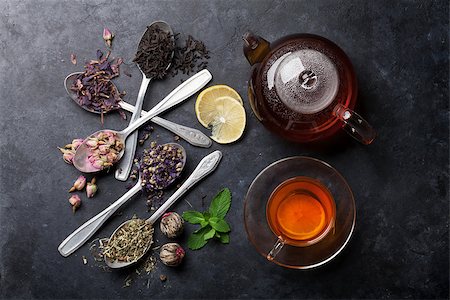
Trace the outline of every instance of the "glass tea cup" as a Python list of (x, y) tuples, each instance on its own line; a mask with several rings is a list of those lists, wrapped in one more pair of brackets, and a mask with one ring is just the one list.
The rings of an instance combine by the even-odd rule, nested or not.
[(306, 247), (319, 242), (329, 234), (332, 234), (335, 224), (336, 205), (330, 191), (319, 181), (313, 178), (302, 176), (298, 176), (286, 180), (276, 187), (267, 202), (266, 211), (267, 222), (270, 228), (278, 239), (267, 256), (267, 260), (273, 260), (283, 247), (286, 244), (299, 247)]
[[(251, 184), (245, 197), (244, 208), (244, 221), (248, 239), (261, 256), (278, 265), (289, 268), (300, 269), (311, 269), (327, 263), (341, 253), (350, 240), (356, 224), (356, 209), (353, 194), (344, 177), (335, 169), (327, 163), (314, 158), (303, 156), (295, 156), (281, 159), (270, 164), (257, 175)], [(270, 205), (275, 191), (287, 182), (305, 178), (319, 184), (319, 189), (325, 190), (324, 194), (316, 195), (317, 198), (326, 198), (325, 202), (330, 204), (331, 209), (325, 207), (323, 211), (328, 211), (332, 217), (334, 207), (334, 218), (325, 216), (324, 224), (313, 226), (318, 229), (305, 231), (310, 236), (302, 236), (303, 241), (299, 242), (296, 235), (297, 245), (284, 234), (277, 233), (275, 226), (270, 224)], [(300, 194), (313, 197), (310, 192), (319, 193), (309, 186), (300, 188)], [(283, 223), (285, 232), (290, 229), (290, 223)], [(280, 234), (284, 243), (278, 243)], [(280, 211), (279, 217), (283, 217), (284, 212)], [(278, 252), (268, 256), (272, 250)], [(331, 196), (326, 196), (327, 190)], [(291, 205), (285, 205), (288, 210)], [(282, 195), (281, 199), (287, 198)]]

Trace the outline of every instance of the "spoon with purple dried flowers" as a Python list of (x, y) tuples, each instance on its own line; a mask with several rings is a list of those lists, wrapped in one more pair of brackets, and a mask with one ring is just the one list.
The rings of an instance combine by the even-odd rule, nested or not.
[[(150, 121), (172, 132), (192, 145), (199, 147), (208, 148), (212, 145), (212, 141), (209, 137), (199, 130), (178, 124), (167, 120), (157, 116), (155, 116)], [(79, 76), (83, 72), (75, 72), (68, 75), (65, 79), (65, 88), (67, 92), (71, 99), (81, 107), (87, 111), (93, 113), (100, 114), (101, 111), (89, 108), (89, 107), (81, 105), (76, 94), (70, 88), (77, 79), (78, 74)], [(119, 101), (107, 111), (102, 112), (105, 113), (121, 108), (129, 112), (134, 112), (136, 107), (122, 100)], [(141, 111), (140, 117), (144, 116), (148, 111)], [(118, 91), (117, 87), (111, 82), (115, 90)], [(200, 89), (204, 87), (199, 87)]]
[(208, 82), (213, 77), (208, 70), (202, 70), (181, 84), (147, 113), (145, 115), (129, 125), (128, 127), (121, 131), (116, 131), (108, 129), (98, 131), (87, 137), (77, 149), (73, 158), (73, 164), (79, 171), (87, 173), (97, 172), (108, 168), (115, 164), (123, 156), (125, 148), (125, 141), (130, 134), (157, 115), (180, 103), (195, 93)]
[(180, 175), (186, 163), (186, 151), (182, 146), (176, 143), (168, 143), (161, 145), (153, 145), (153, 147), (145, 150), (139, 164), (140, 175), (137, 184), (128, 191), (121, 197), (108, 207), (87, 221), (66, 238), (60, 245), (58, 249), (61, 254), (66, 257), (75, 251), (87, 241), (104, 223), (114, 212), (141, 190), (147, 193), (164, 189), (171, 185)]

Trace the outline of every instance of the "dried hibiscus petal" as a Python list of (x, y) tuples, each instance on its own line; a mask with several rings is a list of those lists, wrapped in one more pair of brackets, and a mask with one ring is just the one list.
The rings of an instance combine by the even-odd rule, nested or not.
[(120, 66), (123, 62), (123, 59), (119, 58), (113, 60), (109, 60), (110, 52), (105, 55), (102, 51), (97, 50), (97, 60), (91, 60), (85, 65), (85, 69), (83, 73), (79, 74), (71, 87), (71, 90), (76, 93), (78, 102), (80, 105), (89, 110), (93, 110), (102, 114), (119, 108), (119, 103), (125, 94), (123, 92), (119, 92), (111, 81), (115, 77), (119, 76), (120, 72)]

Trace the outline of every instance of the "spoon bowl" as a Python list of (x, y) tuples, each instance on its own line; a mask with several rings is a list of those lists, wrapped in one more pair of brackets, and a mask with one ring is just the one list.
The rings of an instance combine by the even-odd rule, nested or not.
[(77, 149), (73, 158), (73, 165), (80, 171), (86, 173), (93, 173), (98, 172), (103, 170), (97, 168), (92, 165), (88, 158), (92, 151), (87, 144), (87, 142), (91, 137), (95, 137), (99, 134), (103, 132), (111, 132), (116, 135), (116, 138), (121, 141), (124, 146), (121, 151), (117, 155), (117, 159), (113, 164), (118, 162), (122, 157), (125, 151), (125, 141), (127, 136), (122, 132), (115, 131), (108, 129), (106, 130), (100, 130), (92, 134), (86, 138), (83, 142)]
[[(173, 31), (170, 25), (167, 23), (163, 21), (153, 21), (147, 28), (142, 35), (140, 41), (138, 45), (138, 49), (142, 42), (144, 37), (148, 30), (152, 27), (159, 27), (160, 30), (164, 32), (169, 34), (172, 42), (173, 48), (175, 48), (175, 39)], [(171, 57), (167, 66), (165, 70), (167, 71), (171, 66), (173, 57), (174, 57), (174, 51), (171, 52)], [(137, 62), (136, 64), (143, 76), (148, 78), (144, 72), (142, 71), (141, 67)]]

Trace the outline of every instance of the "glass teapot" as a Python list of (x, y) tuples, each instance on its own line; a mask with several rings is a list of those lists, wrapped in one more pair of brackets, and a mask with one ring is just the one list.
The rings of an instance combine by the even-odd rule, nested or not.
[(298, 142), (311, 142), (325, 139), (335, 134), (342, 128), (353, 137), (364, 144), (370, 144), (374, 139), (376, 134), (372, 127), (360, 116), (353, 111), (356, 102), (357, 90), (357, 84), (355, 74), (349, 58), (336, 44), (320, 36), (309, 34), (295, 34), (284, 37), (272, 43), (248, 31), (243, 37), (244, 41), (244, 54), (249, 62), (253, 67), (248, 88), (248, 97), (253, 111), (257, 118), (270, 130), (288, 139)]

